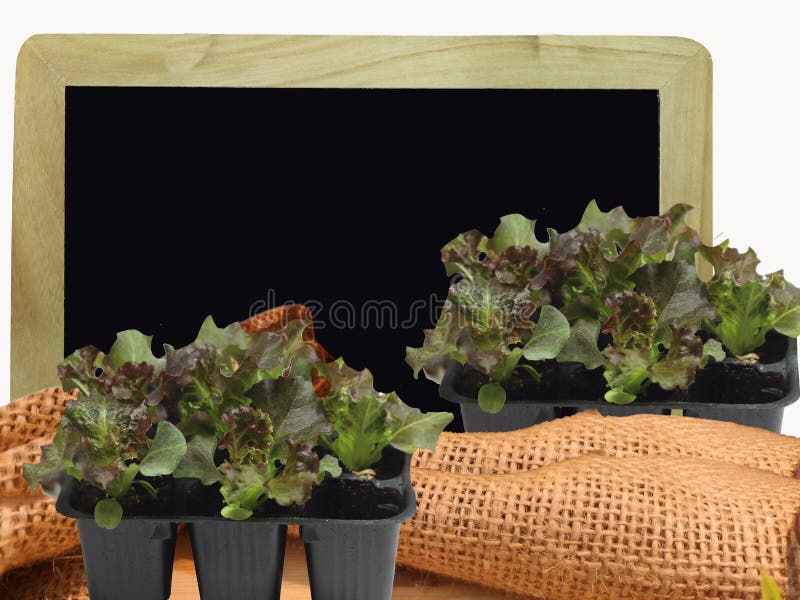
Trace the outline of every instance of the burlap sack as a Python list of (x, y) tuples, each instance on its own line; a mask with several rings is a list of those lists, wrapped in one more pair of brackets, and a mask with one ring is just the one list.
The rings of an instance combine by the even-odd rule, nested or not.
[(413, 469), (412, 477), (419, 500), (418, 516), (402, 526), (398, 563), (528, 596), (552, 600), (631, 599), (759, 599), (759, 567), (773, 574), (789, 600), (798, 598), (798, 545), (791, 533), (800, 503), (800, 481), (760, 470), (704, 459), (655, 456), (619, 458), (592, 454), (545, 466), (526, 473), (486, 476)]
[(0, 575), (21, 565), (29, 565), (72, 549), (80, 542), (74, 521), (56, 514), (54, 501), (38, 493), (32, 497), (28, 485), (21, 476), (23, 463), (37, 461), (41, 452), (40, 447), (51, 441), (61, 417), (65, 402), (74, 396), (58, 388), (50, 388), (12, 402), (0, 407), (0, 501)]
[(55, 510), (55, 502), (49, 498), (40, 496), (23, 498), (0, 498), (0, 575), (16, 567), (33, 564), (41, 560), (55, 556), (75, 547), (79, 544), (78, 532), (74, 520), (59, 515)]
[(16, 400), (0, 407), (0, 452), (22, 445), (36, 438), (54, 434), (60, 420), (66, 401), (73, 397), (75, 393), (65, 392), (60, 388), (49, 388)]
[[(29, 486), (22, 476), (23, 463), (37, 463), (41, 456), (41, 447), (52, 442), (53, 432), (18, 446), (14, 447), (0, 453), (0, 497), (15, 497), (29, 495), (31, 491)], [(34, 494), (41, 495), (41, 491), (37, 488)]]
[(446, 432), (441, 435), (435, 451), (421, 450), (413, 456), (412, 466), (456, 473), (493, 474), (524, 472), (591, 452), (620, 457), (646, 455), (707, 458), (771, 471), (777, 474), (792, 477), (800, 464), (800, 439), (737, 424), (684, 417), (657, 415), (638, 415), (626, 417), (603, 417), (596, 411), (587, 411), (513, 432), (457, 434)]

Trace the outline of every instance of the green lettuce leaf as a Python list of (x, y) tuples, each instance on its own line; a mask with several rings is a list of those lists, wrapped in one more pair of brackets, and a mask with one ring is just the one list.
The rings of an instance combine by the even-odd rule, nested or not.
[(453, 417), (450, 413), (425, 413), (404, 404), (394, 392), (387, 394), (375, 392), (371, 395), (354, 396), (346, 387), (339, 392), (325, 399), (324, 404), (335, 433), (332, 437), (322, 437), (323, 442), (344, 465), (349, 471), (356, 472), (369, 468), (381, 459), (384, 448), (391, 445), (408, 454), (422, 447), (433, 449), (440, 433)]
[(570, 335), (570, 324), (559, 310), (549, 305), (542, 306), (539, 319), (523, 349), (523, 354), (526, 359), (533, 361), (537, 361), (554, 358), (558, 356)]
[(598, 348), (598, 341), (601, 325), (597, 320), (578, 319), (571, 327), (569, 336), (558, 356), (558, 362), (580, 362), (589, 370), (595, 369), (606, 364), (606, 359)]
[(749, 280), (737, 284), (734, 271), (727, 271), (722, 277), (708, 283), (708, 292), (719, 318), (715, 321), (707, 321), (704, 326), (713, 334), (735, 355), (743, 355), (753, 351), (765, 343), (766, 334), (772, 327), (774, 322), (770, 312), (771, 299), (769, 289), (760, 280)]
[(434, 450), (440, 434), (443, 430), (454, 418), (451, 413), (443, 412), (436, 412), (424, 413), (403, 403), (395, 393), (390, 393), (386, 398), (388, 428), (392, 433), (390, 444), (405, 453), (410, 454), (421, 448)]
[(785, 280), (781, 273), (777, 273), (770, 276), (770, 313), (774, 329), (784, 335), (795, 338), (800, 336), (800, 289)]
[(218, 444), (217, 439), (212, 435), (203, 435), (194, 435), (187, 443), (187, 450), (173, 473), (175, 478), (198, 478), (203, 485), (209, 485), (221, 481), (222, 473), (215, 463), (214, 459)]
[(187, 444), (184, 436), (176, 426), (166, 420), (157, 424), (154, 440), (150, 441), (148, 450), (139, 463), (139, 471), (146, 476), (171, 475), (186, 452)]

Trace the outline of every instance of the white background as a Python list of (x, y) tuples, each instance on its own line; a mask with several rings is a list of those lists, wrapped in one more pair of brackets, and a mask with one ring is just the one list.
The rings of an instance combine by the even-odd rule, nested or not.
[[(732, 2), (671, 0), (656, 3), (644, 1), (543, 2), (406, 0), (401, 2), (267, 1), (252, 3), (219, 0), (183, 2), (139, 0), (135, 2), (38, 2), (30, 0), (0, 0), (0, 251), (0, 403), (8, 402), (9, 376), (10, 262), (14, 71), (17, 52), (27, 36), (38, 33), (236, 33), (351, 34), (576, 34), (599, 35), (672, 35), (692, 38), (707, 46), (714, 60), (714, 230), (719, 240), (729, 236), (736, 247), (753, 246), (762, 258), (762, 273), (784, 267), (788, 279), (800, 285), (800, 254), (797, 250), (800, 185), (800, 67), (797, 28), (800, 23), (800, 1)], [(800, 402), (785, 415), (784, 432), (800, 436)]]

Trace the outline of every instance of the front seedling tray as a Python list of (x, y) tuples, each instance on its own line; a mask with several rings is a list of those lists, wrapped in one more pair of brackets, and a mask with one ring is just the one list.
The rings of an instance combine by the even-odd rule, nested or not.
[[(440, 386), (441, 398), (460, 404), (465, 431), (511, 431), (572, 414), (578, 411), (593, 409), (610, 416), (624, 416), (636, 414), (672, 414), (676, 411), (685, 416), (732, 422), (780, 432), (785, 407), (795, 402), (800, 396), (800, 384), (798, 380), (797, 341), (789, 338), (784, 358), (774, 363), (760, 365), (761, 371), (778, 372), (784, 376), (785, 390), (768, 390), (775, 399), (762, 402), (733, 403), (691, 401), (637, 401), (628, 405), (617, 405), (606, 402), (602, 397), (592, 399), (563, 397), (552, 399), (535, 398), (511, 400), (496, 414), (490, 414), (481, 410), (477, 402), (477, 397), (465, 395), (457, 391), (459, 378), (463, 377), (467, 368), (451, 361)], [(560, 366), (563, 370), (571, 369), (571, 365)]]
[(403, 506), (399, 513), (388, 518), (365, 520), (304, 517), (280, 518), (252, 518), (245, 521), (232, 521), (221, 517), (177, 515), (159, 517), (145, 516), (126, 516), (115, 530), (105, 530), (96, 525), (93, 516), (77, 510), (70, 504), (78, 482), (70, 477), (57, 500), (57, 512), (77, 520), (83, 553), (88, 588), (92, 600), (165, 600), (170, 594), (177, 525), (183, 523), (188, 525), (201, 597), (205, 600), (277, 600), (280, 596), (287, 526), (299, 525), (306, 552), (312, 598), (316, 600), (391, 600), (400, 524), (416, 514), (416, 496), (410, 481), (410, 457), (406, 454), (400, 476), (376, 481), (376, 486), (396, 489), (401, 492)]

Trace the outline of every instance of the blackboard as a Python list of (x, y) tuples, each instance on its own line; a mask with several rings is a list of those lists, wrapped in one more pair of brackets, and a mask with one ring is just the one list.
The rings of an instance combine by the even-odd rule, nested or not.
[(501, 215), (517, 211), (538, 220), (543, 240), (545, 227), (573, 227), (587, 202), (595, 198), (604, 210), (621, 203), (632, 216), (659, 213), (659, 98), (657, 90), (180, 88), (176, 87), (66, 87), (64, 353), (90, 343), (107, 349), (118, 330), (134, 328), (154, 336), (154, 346), (189, 343), (205, 315), (212, 314), (219, 324), (240, 320), (262, 309), (289, 302), (313, 303), (319, 339), (334, 355), (342, 355), (353, 367), (372, 369), (379, 390), (395, 390), (409, 403), (430, 410), (452, 410), (452, 406), (438, 399), (436, 386), (423, 379), (416, 382), (404, 361), (405, 347), (422, 343), (423, 329), (431, 326), (449, 284), (439, 260), (439, 248), (458, 233), (475, 227), (491, 233)]
[(711, 59), (699, 43), (675, 37), (511, 36), (442, 37), (215, 35), (47, 35), (32, 36), (19, 51), (16, 80), (11, 290), (11, 398), (58, 383), (55, 366), (67, 351), (87, 343), (108, 346), (116, 330), (133, 327), (178, 344), (190, 340), (201, 318), (210, 312), (223, 324), (288, 300), (322, 303), (320, 339), (356, 366), (371, 366), (382, 389), (397, 388), (409, 403), (437, 408), (435, 388), (426, 382), (414, 382), (403, 360), (405, 345), (418, 345), (432, 312), (416, 309), (414, 322), (403, 327), (337, 327), (329, 312), (334, 306), (345, 321), (372, 299), (372, 321), (392, 300), (399, 308), (397, 323), (405, 323), (404, 307), (444, 295), (448, 283), (439, 264), (439, 248), (459, 232), (474, 227), (490, 232), (504, 212), (523, 212), (548, 227), (569, 228), (592, 197), (604, 208), (623, 203), (632, 214), (658, 213), (681, 201), (696, 207), (686, 220), (711, 241)]

